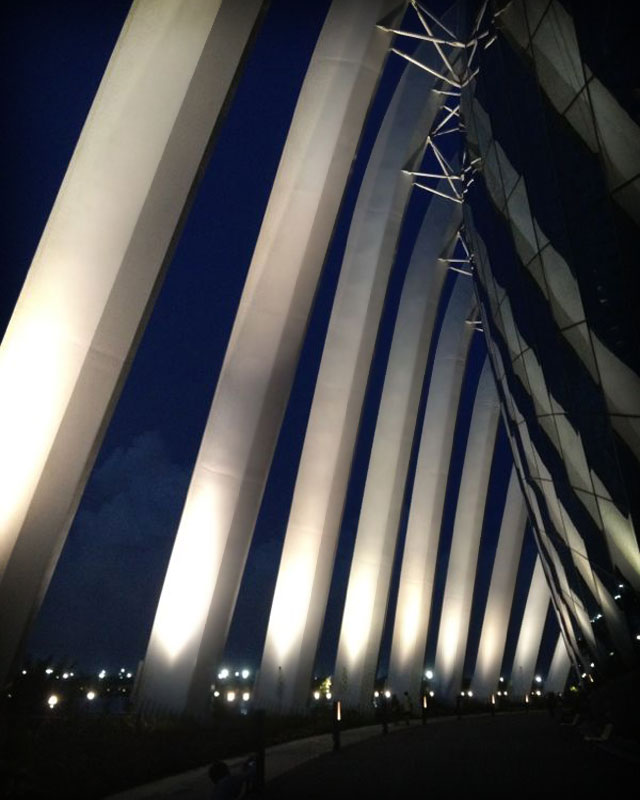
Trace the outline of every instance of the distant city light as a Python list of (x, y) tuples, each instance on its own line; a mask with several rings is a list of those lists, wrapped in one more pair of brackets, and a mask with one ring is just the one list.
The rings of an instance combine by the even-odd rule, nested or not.
[(236, 695), (234, 691), (229, 691), (227, 694), (227, 700), (228, 702), (232, 702), (236, 699), (235, 698)]
[(500, 677), (499, 680), (499, 682), (504, 682), (504, 677)]
[(250, 697), (250, 693), (248, 692), (244, 692), (242, 695), (242, 700), (246, 702), (249, 701)]
[(216, 690), (216, 691), (213, 692), (215, 698), (216, 696), (216, 698), (220, 696), (220, 692)]
[(587, 673), (582, 673), (581, 676), (582, 678), (586, 678), (587, 677)]
[(379, 691), (374, 691), (374, 697), (377, 698), (379, 697)]
[(127, 672), (126, 675), (127, 679), (128, 677), (129, 679), (133, 677), (131, 672)]
[(332, 694), (331, 692), (327, 692), (326, 694), (326, 698), (329, 700), (331, 700), (332, 696)]
[(621, 599), (621, 595), (620, 594), (616, 594), (615, 596), (614, 594), (614, 599), (616, 600)]
[(468, 691), (467, 693), (468, 697), (473, 697), (473, 693), (472, 691)]
[(250, 676), (250, 672), (247, 668), (243, 669), (241, 673), (241, 677), (244, 679), (246, 679)]
[(21, 674), (23, 675), (27, 675), (27, 670), (25, 669), (23, 669)]
[(222, 668), (218, 674), (218, 678), (221, 679), (226, 679), (229, 675), (229, 670), (225, 668)]
[(497, 694), (498, 696), (502, 696), (502, 692), (500, 691), (498, 691)]
[(58, 704), (59, 700), (58, 696), (54, 694), (51, 694), (47, 700), (48, 706), (52, 709)]
[(93, 691), (91, 690), (87, 692), (86, 696), (87, 700), (92, 701), (96, 698), (96, 693)]
[(70, 676), (68, 672), (64, 672), (62, 675), (62, 678), (66, 680), (66, 678), (67, 680)]
[(391, 692), (388, 690), (387, 689), (384, 693), (385, 698), (389, 699), (391, 696)]
[(320, 698), (320, 693), (319, 691), (315, 691), (313, 694), (313, 696), (315, 700), (319, 700)]
[(427, 679), (432, 679), (433, 677), (433, 671), (431, 670), (427, 670), (425, 674)]
[(595, 663), (591, 662), (590, 665), (591, 668), (594, 668), (595, 667)]
[(535, 694), (538, 696), (541, 696), (541, 692), (540, 690), (536, 690)]
[(99, 679), (101, 679), (101, 680), (105, 678), (107, 674), (105, 669), (102, 669), (98, 674)]
[(429, 691), (429, 697), (434, 697), (435, 694), (433, 690)]
[(51, 675), (52, 674), (54, 670), (50, 667), (46, 669), (45, 672), (47, 675)]
[(541, 683), (542, 681), (542, 677), (538, 675), (536, 675), (535, 678), (535, 682), (537, 683)]
[(508, 694), (507, 690), (506, 692), (505, 690), (503, 693), (503, 696), (507, 696)]
[(636, 640), (640, 640), (640, 634), (637, 634), (636, 636)]

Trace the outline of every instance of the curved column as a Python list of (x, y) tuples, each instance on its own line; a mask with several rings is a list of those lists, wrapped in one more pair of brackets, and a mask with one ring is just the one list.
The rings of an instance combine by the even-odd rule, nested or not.
[(459, 490), (437, 645), (435, 665), (436, 681), (442, 696), (451, 701), (460, 690), (462, 679), (481, 533), (499, 415), (498, 400), (493, 376), (487, 357), (479, 380), (469, 432), (463, 469)]
[(172, 710), (199, 713), (206, 704), (212, 673), (221, 657), (266, 480), (293, 380), (313, 298), (365, 117), (386, 56), (390, 36), (375, 27), (378, 20), (393, 9), (393, 0), (335, 0), (329, 9), (302, 87), (259, 234), (198, 455), (154, 623), (141, 682), (140, 705), (161, 704)]
[(203, 159), (261, 9), (261, 0), (237, 3), (212, 0), (140, 1), (133, 5), (103, 77), (35, 255), (0, 350), (0, 482), (3, 498), (0, 508), (0, 683), (9, 668), (47, 587), (152, 304)]
[(442, 96), (428, 92), (435, 82), (432, 76), (417, 70), (406, 70), (385, 116), (368, 165), (354, 213), (328, 329), (293, 496), (256, 693), (257, 703), (278, 710), (301, 709), (308, 703), (312, 669), (325, 612), (356, 435), (387, 284), (412, 183), (412, 176), (402, 171), (408, 160), (424, 148), (424, 136), (440, 107)]
[(551, 596), (540, 557), (538, 555), (534, 568), (515, 652), (511, 675), (512, 694), (516, 697), (522, 697), (529, 691), (533, 680), (536, 663), (540, 647)]
[(452, 446), (463, 378), (473, 329), (465, 323), (472, 309), (474, 299), (472, 281), (464, 277), (457, 277), (438, 338), (422, 428), (404, 547), (392, 640), (389, 674), (389, 685), (415, 696), (419, 694), (430, 614), (435, 569)]
[(449, 265), (438, 257), (449, 256), (461, 219), (459, 206), (435, 197), (429, 207), (414, 249), (402, 292), (377, 419), (361, 508), (340, 633), (334, 682), (338, 696), (345, 705), (367, 709), (371, 703), (402, 504), (421, 391), (442, 289)]
[(487, 698), (497, 687), (503, 658), (513, 598), (527, 517), (526, 508), (515, 469), (511, 473), (487, 601), (471, 687), (476, 698)]

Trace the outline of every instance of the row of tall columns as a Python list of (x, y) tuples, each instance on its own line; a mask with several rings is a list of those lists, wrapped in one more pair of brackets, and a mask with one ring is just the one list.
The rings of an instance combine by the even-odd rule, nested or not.
[(515, 469), (513, 469), (510, 477), (486, 606), (471, 687), (476, 697), (487, 697), (498, 685), (506, 641), (524, 534), (527, 521), (526, 509)]
[[(355, 207), (330, 319), (295, 485), (256, 693), (258, 702), (270, 708), (304, 708), (308, 700), (309, 687), (329, 591), (346, 492), (363, 402), (387, 285), (412, 184), (411, 176), (402, 170), (409, 160), (419, 160), (425, 147), (425, 135), (441, 106), (442, 98), (428, 92), (434, 84), (433, 77), (421, 71), (406, 71), (401, 79), (386, 114), (372, 152)], [(422, 269), (429, 269), (437, 256), (430, 241), (428, 252), (417, 257)], [(452, 217), (446, 209), (444, 224)]]
[[(0, 611), (7, 609), (0, 634), (0, 678), (6, 673), (44, 593), (157, 289), (221, 112), (261, 13), (261, 0), (140, 1), (133, 6), (94, 103), (0, 351), (1, 485), (10, 502), (0, 508)], [(392, 0), (335, 0), (330, 7), (301, 90), (252, 259), (189, 488), (152, 632), (139, 688), (141, 708), (198, 714), (205, 710), (212, 676), (220, 661), (315, 292), (357, 146), (389, 46), (389, 32), (375, 27), (380, 18), (392, 27), (403, 12)], [(441, 526), (458, 408), (473, 327), (465, 324), (472, 311), (471, 278), (458, 276), (446, 309), (440, 309), (448, 262), (460, 223), (459, 205), (433, 197), (406, 275), (374, 437), (339, 642), (335, 684), (347, 705), (366, 707), (372, 695), (422, 384), (430, 350), (434, 356), (411, 499), (392, 642), (390, 682), (416, 693), (420, 688)], [(256, 694), (258, 704), (284, 711), (304, 709), (325, 611), (356, 436), (385, 294), (412, 185), (406, 165), (418, 163), (443, 97), (433, 74), (411, 67), (401, 79), (378, 135), (354, 211), (299, 466)], [(453, 699), (462, 680), (477, 561), (498, 419), (494, 381), (486, 363), (478, 384), (458, 498), (436, 655), (436, 673), (442, 696)], [(510, 481), (478, 660), (483, 687), (489, 687), (500, 665), (523, 528), (522, 503)], [(535, 572), (516, 654), (518, 669), (533, 671), (544, 623), (539, 572)], [(556, 650), (554, 673), (558, 681), (566, 664)], [(443, 320), (440, 332), (433, 329), (440, 310)]]
[(389, 667), (389, 682), (392, 687), (404, 686), (414, 696), (420, 691), (433, 593), (436, 563), (454, 435), (463, 380), (473, 331), (471, 326), (464, 324), (472, 312), (473, 298), (472, 282), (467, 278), (458, 277), (450, 298), (437, 341), (421, 432), (402, 560)]
[(261, 11), (262, 0), (239, 3), (216, 0), (140, 0), (133, 5), (102, 80), (36, 252), (0, 350), (0, 485), (3, 491), (0, 512), (0, 685), (4, 682), (42, 600), (151, 307), (211, 138)]
[(498, 399), (488, 358), (484, 365), (478, 385), (469, 432), (458, 498), (441, 615), (435, 663), (436, 680), (441, 694), (450, 698), (459, 691), (462, 681), (481, 532), (499, 416)]
[(405, 279), (389, 356), (368, 467), (344, 609), (335, 670), (335, 682), (338, 693), (347, 705), (365, 706), (373, 692), (401, 511), (421, 392), (438, 309), (448, 265), (441, 257), (450, 255), (461, 220), (458, 205), (434, 197), (427, 211)]
[[(393, 0), (336, 0), (329, 8), (299, 96), (252, 259), (192, 477), (154, 623), (143, 672), (140, 693), (141, 705), (200, 713), (206, 704), (212, 673), (221, 658), (270, 465), (293, 380), (313, 298), (359, 138), (389, 46), (389, 34), (376, 28), (377, 21), (397, 7)], [(288, 610), (293, 613), (308, 589), (301, 566), (314, 567), (318, 548), (307, 549), (307, 542), (300, 543), (295, 570), (280, 569), (281, 580), (303, 593)]]

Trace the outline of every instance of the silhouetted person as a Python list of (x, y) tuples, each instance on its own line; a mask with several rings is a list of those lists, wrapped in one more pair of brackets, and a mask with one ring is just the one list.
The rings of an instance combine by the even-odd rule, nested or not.
[(388, 734), (388, 706), (387, 699), (384, 693), (381, 693), (380, 696), (378, 710), (378, 718), (382, 725), (382, 730), (383, 734)]
[(402, 705), (403, 711), (403, 715), (406, 725), (408, 726), (413, 713), (413, 705), (410, 697), (407, 691), (405, 691), (403, 697)]
[(399, 724), (401, 710), (400, 703), (396, 694), (394, 693), (391, 698), (391, 716), (393, 721), (395, 725)]
[(556, 696), (554, 692), (549, 692), (547, 695), (547, 708), (550, 716), (553, 718), (555, 717), (555, 713), (557, 702)]
[(251, 763), (243, 765), (243, 774), (231, 774), (229, 768), (225, 762), (221, 761), (215, 761), (209, 769), (209, 776), (214, 785), (211, 795), (212, 800), (237, 800), (245, 795), (251, 787)]

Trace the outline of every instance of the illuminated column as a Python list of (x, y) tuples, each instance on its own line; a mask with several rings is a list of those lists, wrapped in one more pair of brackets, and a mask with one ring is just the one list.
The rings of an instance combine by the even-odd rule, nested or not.
[(209, 0), (141, 0), (133, 5), (99, 88), (43, 234), (0, 350), (0, 485), (2, 489), (0, 519), (0, 683), (10, 666), (43, 597), (142, 331), (203, 158), (262, 5), (260, 0), (238, 3)]
[(504, 651), (524, 532), (527, 521), (526, 509), (515, 469), (511, 474), (492, 574), (474, 672), (471, 687), (476, 697), (487, 698), (497, 687)]
[(390, 658), (389, 685), (400, 691), (408, 691), (415, 697), (420, 689), (432, 597), (435, 568), (452, 445), (462, 384), (473, 328), (465, 322), (472, 310), (473, 298), (472, 280), (459, 276), (450, 298), (437, 343), (422, 429), (404, 547)]
[(384, 298), (406, 204), (411, 190), (412, 176), (402, 170), (408, 160), (424, 147), (424, 132), (430, 129), (443, 97), (429, 91), (434, 77), (418, 70), (406, 70), (395, 93), (374, 146), (355, 209), (329, 325), (300, 462), (268, 628), (256, 697), (259, 704), (283, 711), (303, 708), (308, 701), (312, 670), (327, 600), (352, 456)]
[(481, 532), (499, 415), (498, 402), (493, 375), (487, 358), (478, 385), (470, 427), (458, 497), (437, 645), (435, 669), (439, 690), (444, 698), (453, 699), (460, 690), (462, 679)]
[(546, 692), (563, 692), (571, 666), (571, 662), (565, 642), (561, 633), (560, 634), (554, 651), (549, 671), (544, 687)]
[(459, 205), (435, 197), (429, 206), (404, 283), (378, 414), (361, 508), (343, 615), (334, 680), (339, 697), (346, 705), (367, 709), (371, 703), (398, 528), (418, 407), (435, 320), (448, 264), (439, 258), (456, 235), (461, 219)]
[(522, 696), (529, 691), (532, 682), (550, 600), (550, 592), (540, 558), (537, 557), (532, 577), (515, 653), (511, 675), (512, 692), (517, 697)]
[(389, 35), (376, 28), (377, 21), (394, 7), (394, 0), (337, 0), (330, 7), (301, 90), (260, 231), (198, 455), (152, 631), (140, 691), (142, 708), (156, 703), (176, 711), (186, 708), (197, 714), (205, 707), (212, 673), (221, 657), (266, 480), (295, 372), (314, 293), (365, 117), (387, 53)]

